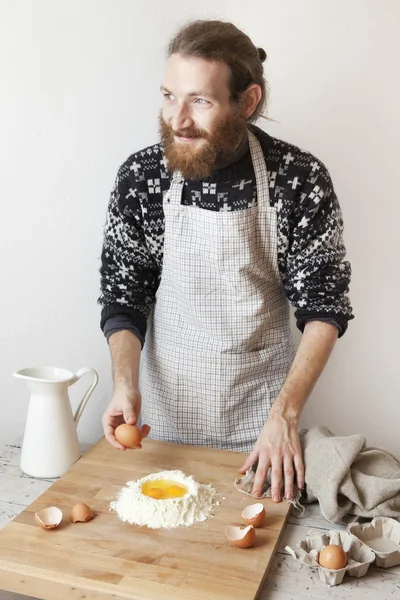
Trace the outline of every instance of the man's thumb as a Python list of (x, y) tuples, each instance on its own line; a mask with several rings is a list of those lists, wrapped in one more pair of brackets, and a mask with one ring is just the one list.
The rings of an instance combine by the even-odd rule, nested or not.
[(123, 416), (126, 423), (132, 425), (136, 424), (136, 417), (135, 412), (131, 404), (130, 403), (126, 403), (123, 408)]

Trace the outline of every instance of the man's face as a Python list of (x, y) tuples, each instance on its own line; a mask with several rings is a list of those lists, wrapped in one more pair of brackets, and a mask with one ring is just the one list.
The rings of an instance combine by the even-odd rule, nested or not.
[(163, 108), (160, 117), (160, 133), (164, 146), (164, 150), (170, 170), (180, 170), (186, 179), (201, 179), (211, 175), (217, 162), (226, 158), (236, 149), (244, 135), (247, 121), (243, 115), (239, 104), (231, 102), (229, 86), (229, 69), (225, 63), (192, 57), (184, 57), (178, 54), (173, 54), (168, 61), (161, 90), (164, 96)]

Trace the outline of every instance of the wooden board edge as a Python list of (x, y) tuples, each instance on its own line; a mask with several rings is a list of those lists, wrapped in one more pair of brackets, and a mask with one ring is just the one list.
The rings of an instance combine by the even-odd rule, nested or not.
[(18, 564), (0, 560), (0, 578), (1, 586), (0, 590), (34, 597), (43, 600), (54, 600), (54, 598), (68, 598), (68, 600), (80, 600), (84, 597), (93, 598), (97, 600), (110, 600), (110, 598), (117, 598), (121, 600), (143, 600), (140, 596), (120, 589), (113, 585), (77, 577), (60, 574), (64, 581), (57, 577), (55, 571), (47, 571), (39, 568), (31, 569)]
[(266, 569), (262, 578), (259, 586), (254, 597), (254, 600), (257, 600), (262, 592), (264, 587), (270, 570), (274, 559), (276, 555), (278, 547), (288, 520), (290, 514), (292, 510), (292, 506), (290, 506), (288, 511), (287, 511), (281, 528), (278, 536), (276, 539), (272, 553)]

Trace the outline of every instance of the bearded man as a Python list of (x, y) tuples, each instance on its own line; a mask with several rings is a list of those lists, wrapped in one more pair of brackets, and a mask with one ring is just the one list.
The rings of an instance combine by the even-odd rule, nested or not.
[[(242, 473), (257, 463), (253, 494), (259, 496), (270, 469), (274, 501), (293, 497), (294, 483), (301, 489), (304, 484), (304, 467), (298, 433), (299, 416), (339, 337), (343, 335), (353, 315), (348, 296), (351, 267), (345, 259), (342, 216), (329, 173), (320, 160), (293, 145), (272, 137), (254, 124), (266, 106), (267, 92), (263, 69), (266, 51), (256, 47), (248, 36), (231, 23), (204, 20), (188, 23), (171, 41), (162, 85), (163, 105), (159, 120), (161, 142), (133, 154), (120, 168), (108, 207), (101, 266), (101, 326), (110, 346), (115, 394), (103, 416), (104, 437), (116, 448), (125, 449), (115, 438), (114, 429), (121, 423), (137, 424), (140, 415), (144, 435), (158, 440), (246, 452)], [(290, 304), (294, 305), (297, 325), (304, 334), (295, 353), (290, 327)]]

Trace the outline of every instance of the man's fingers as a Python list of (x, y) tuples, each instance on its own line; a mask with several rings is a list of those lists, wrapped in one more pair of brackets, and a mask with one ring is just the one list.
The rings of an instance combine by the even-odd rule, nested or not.
[(271, 497), (274, 502), (281, 502), (282, 478), (283, 461), (281, 455), (276, 455), (272, 458), (271, 473)]
[(260, 452), (259, 460), (254, 482), (252, 491), (252, 495), (259, 497), (261, 496), (264, 484), (271, 464), (269, 459), (267, 455), (262, 455)]
[(104, 422), (103, 425), (104, 434), (106, 439), (110, 444), (118, 449), (122, 450), (126, 450), (126, 447), (118, 442), (116, 438), (115, 439), (114, 428), (109, 424)]
[(250, 469), (252, 465), (256, 462), (258, 458), (258, 454), (259, 454), (257, 450), (253, 450), (248, 457), (243, 465), (239, 470), (239, 472), (244, 474), (248, 470)]
[(150, 425), (144, 424), (141, 428), (143, 438), (147, 437), (151, 429)]
[[(149, 425), (145, 424), (146, 425), (142, 425), (141, 429), (142, 435), (142, 439), (146, 438), (148, 435), (151, 429)], [(142, 443), (140, 443), (134, 448), (137, 449), (141, 449), (142, 447)]]
[(296, 473), (296, 479), (297, 487), (301, 490), (303, 490), (305, 485), (305, 472), (303, 460), (301, 452), (300, 453), (295, 455), (294, 460), (294, 465)]
[(286, 499), (292, 499), (293, 497), (294, 470), (293, 464), (293, 460), (291, 455), (285, 455), (283, 464), (284, 478), (284, 493)]

